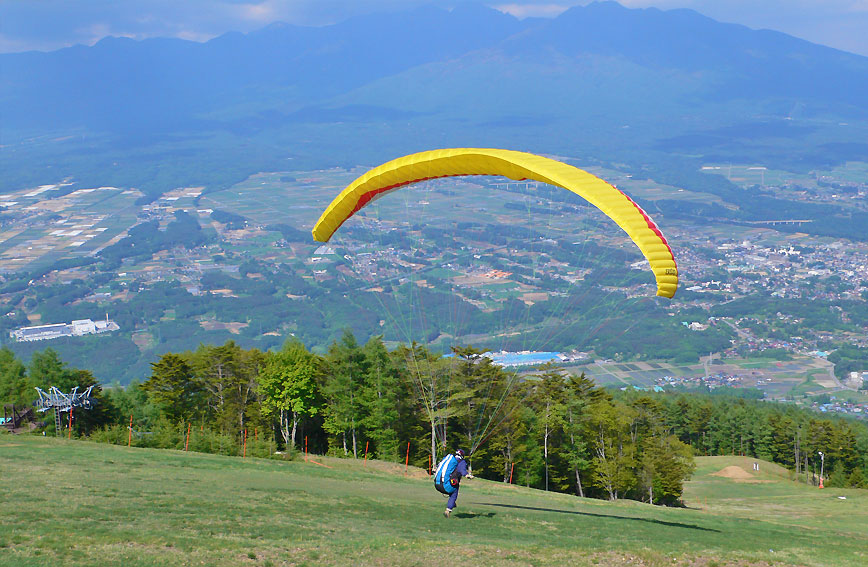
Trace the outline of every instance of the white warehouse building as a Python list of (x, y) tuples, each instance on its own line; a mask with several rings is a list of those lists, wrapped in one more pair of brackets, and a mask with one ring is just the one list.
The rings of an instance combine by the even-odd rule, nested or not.
[(70, 323), (54, 324), (19, 328), (10, 332), (10, 336), (17, 341), (39, 341), (71, 336), (79, 336), (119, 330), (119, 326), (113, 321), (109, 320), (107, 315), (106, 320), (99, 320), (95, 322), (90, 319), (76, 320)]

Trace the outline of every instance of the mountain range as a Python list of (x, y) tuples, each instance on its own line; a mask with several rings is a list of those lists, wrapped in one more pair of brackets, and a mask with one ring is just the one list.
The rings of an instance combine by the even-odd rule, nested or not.
[[(158, 193), (190, 181), (198, 170), (208, 185), (220, 186), (257, 170), (293, 167), (365, 164), (436, 146), (499, 146), (583, 158), (640, 163), (662, 158), (744, 161), (804, 169), (868, 156), (868, 59), (775, 32), (721, 23), (690, 10), (629, 9), (611, 1), (570, 8), (555, 19), (518, 19), (482, 5), (463, 4), (450, 11), (431, 6), (398, 13), (371, 15), (316, 29), (278, 23), (248, 34), (229, 33), (203, 43), (173, 39), (105, 38), (92, 46), (0, 55), (0, 110), (4, 148), (0, 163), (9, 174), (0, 188), (54, 182), (50, 175), (97, 178)], [(119, 172), (107, 166), (120, 160), (130, 166)]]

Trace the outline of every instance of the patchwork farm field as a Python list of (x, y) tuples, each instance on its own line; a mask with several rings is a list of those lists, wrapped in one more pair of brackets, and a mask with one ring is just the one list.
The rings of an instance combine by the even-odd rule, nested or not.
[(760, 461), (760, 472), (753, 472), (753, 460), (735, 457), (702, 457), (685, 493), (685, 508), (670, 509), (623, 501), (614, 503), (549, 493), (477, 479), (464, 484), (456, 513), (449, 520), (442, 517), (443, 501), (422, 470), (373, 461), (367, 463), (319, 457), (313, 462), (252, 459), (122, 447), (50, 438), (0, 435), (0, 502), (0, 566), (41, 566), (61, 559), (64, 566), (93, 565), (155, 566), (160, 565), (431, 565), (444, 555), (475, 565), (790, 565), (831, 566), (864, 565), (868, 559), (868, 490), (814, 489), (791, 479), (787, 471)]
[(571, 369), (574, 373), (584, 372), (597, 383), (603, 385), (634, 386), (644, 388), (650, 388), (656, 385), (675, 384), (696, 385), (699, 378), (708, 375), (713, 383), (760, 389), (771, 399), (782, 399), (789, 395), (795, 396), (814, 395), (829, 391), (840, 390), (831, 374), (832, 364), (823, 359), (796, 355), (791, 361), (778, 361), (767, 359), (716, 359), (706, 367), (702, 364), (679, 365), (662, 361), (625, 363), (613, 362), (600, 362), (578, 366)]

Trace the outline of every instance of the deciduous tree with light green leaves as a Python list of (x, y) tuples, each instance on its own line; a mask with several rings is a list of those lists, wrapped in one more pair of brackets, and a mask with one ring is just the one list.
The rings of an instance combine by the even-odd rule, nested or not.
[(262, 401), (263, 414), (268, 417), (277, 414), (284, 443), (288, 446), (295, 447), (297, 429), (301, 416), (313, 417), (322, 411), (322, 407), (318, 384), (323, 372), (323, 362), (319, 357), (312, 353), (296, 338), (285, 342), (281, 350), (267, 353), (264, 367), (258, 377), (258, 391)]

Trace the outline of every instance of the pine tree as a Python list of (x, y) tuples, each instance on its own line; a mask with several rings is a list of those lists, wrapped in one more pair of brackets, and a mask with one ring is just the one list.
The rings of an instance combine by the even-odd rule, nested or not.
[(593, 481), (596, 486), (605, 490), (610, 500), (615, 500), (634, 486), (637, 482), (633, 471), (636, 467), (635, 456), (635, 448), (630, 439), (630, 425), (634, 413), (632, 409), (619, 402), (598, 401), (588, 408), (588, 428), (592, 438), (593, 447), (595, 452)]
[(395, 366), (380, 336), (369, 339), (363, 348), (367, 371), (361, 390), (361, 404), (364, 409), (362, 423), (368, 437), (373, 441), (375, 454), (381, 459), (395, 461), (399, 460), (399, 433), (401, 417), (408, 413), (406, 406), (409, 395), (402, 383), (399, 371)]
[(192, 418), (197, 411), (202, 396), (192, 368), (182, 356), (172, 353), (166, 353), (156, 362), (151, 364), (152, 370), (151, 375), (140, 387), (147, 393), (149, 397), (174, 424)]
[(26, 367), (7, 346), (3, 346), (0, 350), (0, 403), (6, 403), (24, 406), (36, 399), (37, 395), (28, 379)]
[(341, 441), (344, 456), (350, 453), (347, 443), (351, 442), (352, 457), (358, 458), (358, 441), (363, 419), (361, 394), (368, 371), (368, 363), (352, 332), (346, 328), (340, 341), (332, 343), (326, 357), (326, 369), (321, 390), (328, 403), (325, 412), (324, 429)]

